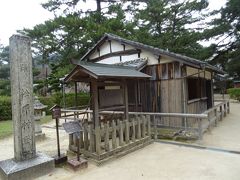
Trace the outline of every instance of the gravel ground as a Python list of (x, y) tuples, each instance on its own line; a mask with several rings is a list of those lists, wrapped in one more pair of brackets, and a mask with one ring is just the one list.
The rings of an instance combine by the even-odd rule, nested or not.
[[(71, 171), (66, 165), (60, 168), (56, 168), (51, 174), (38, 178), (39, 180), (43, 179), (47, 179), (51, 180), (55, 179), (70, 180), (80, 179), (85, 180), (100, 179), (109, 180), (113, 179), (115, 180), (150, 179), (179, 180), (190, 179), (209, 180), (239, 180), (240, 174), (240, 155), (214, 151), (202, 150), (187, 147), (165, 144), (155, 143), (121, 158), (108, 163), (102, 166), (98, 167), (91, 163), (87, 169), (75, 172)], [(240, 137), (240, 103), (231, 103), (231, 113), (223, 121), (219, 123), (218, 127), (213, 129), (210, 133), (205, 134), (202, 141), (196, 142), (201, 145), (212, 146), (232, 150), (240, 150), (240, 145), (239, 141)], [(37, 150), (45, 153), (51, 156), (56, 154), (56, 135), (54, 127), (54, 123), (53, 121), (43, 126), (43, 131), (46, 135), (46, 139), (42, 141), (37, 141)], [(13, 157), (13, 136), (0, 140), (0, 160), (8, 159)], [(62, 152), (66, 152), (68, 145), (68, 135), (62, 130), (60, 130), (61, 147)]]

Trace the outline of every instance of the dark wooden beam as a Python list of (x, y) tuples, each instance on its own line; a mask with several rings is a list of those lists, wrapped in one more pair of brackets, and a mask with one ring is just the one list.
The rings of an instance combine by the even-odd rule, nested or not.
[(128, 89), (126, 81), (124, 81), (124, 101), (125, 105), (124, 114), (126, 120), (128, 121), (129, 119), (129, 114), (128, 99)]
[(137, 54), (141, 53), (141, 50), (137, 49), (129, 49), (131, 50), (119, 51), (118, 51), (106, 54), (93, 59), (91, 59), (88, 61), (95, 62), (111, 57), (113, 57), (127, 55)]
[(126, 45), (125, 44), (121, 44), (123, 45), (123, 51), (127, 50), (126, 49)]
[(98, 95), (98, 87), (97, 82), (96, 80), (92, 80), (91, 83), (91, 87), (93, 102), (93, 119), (95, 128), (98, 127), (99, 127), (99, 110)]
[(77, 94), (77, 82), (74, 83), (75, 87), (75, 107), (77, 107), (77, 103), (78, 99)]
[(110, 53), (112, 53), (112, 45), (111, 40), (108, 40), (110, 48)]

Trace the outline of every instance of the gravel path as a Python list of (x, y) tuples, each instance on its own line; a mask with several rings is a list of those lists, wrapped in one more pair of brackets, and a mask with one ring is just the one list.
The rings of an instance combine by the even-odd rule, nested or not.
[[(87, 169), (76, 172), (74, 172), (66, 166), (60, 168), (56, 168), (52, 173), (39, 178), (39, 180), (51, 180), (55, 179), (66, 180), (70, 179), (73, 180), (77, 179), (86, 180), (98, 179), (111, 180), (130, 180), (134, 179), (141, 180), (150, 179), (183, 180), (187, 179), (200, 180), (239, 180), (240, 174), (240, 155), (228, 153), (204, 150), (180, 146), (165, 144), (155, 143), (114, 161), (108, 163), (102, 166), (98, 167), (91, 163)], [(231, 113), (210, 132), (205, 134), (202, 141), (197, 141), (198, 144), (206, 146), (212, 146), (232, 150), (236, 150), (240, 151), (240, 145), (239, 141), (240, 137), (240, 103), (231, 103)], [(37, 150), (45, 153), (51, 156), (56, 154), (56, 135), (54, 127), (54, 120), (44, 126), (43, 131), (46, 135), (46, 140), (36, 142)], [(13, 157), (13, 136), (0, 140), (0, 160), (8, 159)], [(66, 152), (68, 145), (68, 135), (62, 130), (60, 130), (61, 147), (62, 152)]]

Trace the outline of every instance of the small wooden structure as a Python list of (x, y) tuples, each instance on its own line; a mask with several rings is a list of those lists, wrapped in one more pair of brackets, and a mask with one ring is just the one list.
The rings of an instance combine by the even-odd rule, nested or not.
[[(129, 117), (128, 94), (128, 82), (134, 79), (137, 80), (143, 80), (151, 77), (132, 68), (113, 65), (107, 65), (83, 62), (79, 62), (73, 70), (65, 79), (66, 83), (71, 81), (88, 83), (90, 87), (92, 116), (83, 122), (84, 130), (80, 137), (82, 138), (80, 141), (81, 151), (84, 155), (96, 160), (99, 162), (114, 154), (122, 152), (132, 151), (140, 146), (147, 144), (151, 141), (150, 134), (150, 119), (144, 116), (134, 117)], [(99, 112), (107, 110), (119, 110), (124, 112), (124, 114), (115, 116), (114, 114), (102, 116), (99, 115)], [(73, 135), (70, 135), (70, 149), (76, 151), (76, 140)]]
[[(92, 100), (91, 106), (93, 118), (89, 118), (85, 123), (84, 139), (82, 141), (82, 150), (84, 154), (93, 157), (98, 160), (102, 160), (110, 155), (118, 154), (121, 151), (137, 147), (144, 142), (146, 143), (150, 142), (151, 127), (150, 120), (155, 127), (162, 128), (170, 127), (178, 129), (180, 128), (196, 130), (200, 137), (203, 131), (202, 124), (204, 118), (209, 122), (208, 115), (199, 115), (210, 109), (214, 108), (213, 83), (213, 76), (217, 73), (223, 74), (224, 72), (205, 62), (194, 59), (140, 43), (128, 40), (112, 34), (105, 34), (95, 46), (91, 49), (78, 61), (72, 61), (76, 66), (70, 74), (65, 79), (66, 82), (84, 82), (90, 84), (90, 92)], [(76, 148), (74, 140), (70, 138), (70, 149)], [(98, 114), (104, 111), (112, 111), (107, 113)], [(124, 115), (119, 113), (124, 110)], [(78, 113), (82, 113), (82, 111), (74, 111)], [(129, 117), (129, 111), (133, 113)], [(167, 112), (169, 115), (162, 115)], [(224, 106), (227, 106), (227, 101)]]

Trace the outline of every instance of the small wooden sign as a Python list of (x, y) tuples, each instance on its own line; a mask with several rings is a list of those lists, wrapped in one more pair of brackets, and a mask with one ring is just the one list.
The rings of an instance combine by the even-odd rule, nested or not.
[(61, 107), (57, 105), (55, 105), (51, 108), (50, 109), (52, 112), (52, 118), (54, 119), (62, 117), (61, 116)]

